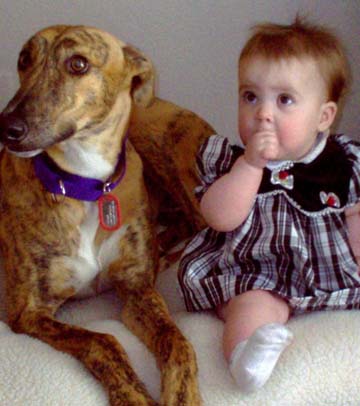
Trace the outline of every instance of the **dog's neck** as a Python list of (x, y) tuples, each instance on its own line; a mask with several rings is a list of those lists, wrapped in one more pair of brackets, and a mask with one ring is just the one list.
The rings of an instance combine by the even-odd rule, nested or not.
[(66, 171), (77, 175), (104, 180), (108, 178), (113, 172), (118, 160), (118, 157), (122, 147), (122, 141), (126, 134), (131, 108), (131, 100), (128, 98), (128, 103), (124, 103), (124, 98), (116, 102), (111, 112), (105, 120), (97, 126), (88, 130), (79, 131), (76, 135), (50, 148), (46, 151), (59, 167)]

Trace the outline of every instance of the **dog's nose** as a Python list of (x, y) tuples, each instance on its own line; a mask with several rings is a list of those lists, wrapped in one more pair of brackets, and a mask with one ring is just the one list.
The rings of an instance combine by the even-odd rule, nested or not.
[(19, 142), (25, 138), (28, 132), (28, 127), (25, 121), (21, 118), (14, 114), (8, 114), (2, 113), (0, 116), (0, 141), (6, 144), (9, 142), (13, 143), (15, 142)]

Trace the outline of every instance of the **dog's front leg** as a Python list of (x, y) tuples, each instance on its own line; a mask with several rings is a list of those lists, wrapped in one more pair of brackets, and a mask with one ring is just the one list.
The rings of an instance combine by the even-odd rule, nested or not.
[(116, 339), (112, 335), (98, 333), (74, 326), (62, 323), (53, 318), (47, 311), (32, 310), (25, 310), (17, 320), (9, 323), (15, 332), (29, 334), (49, 344), (59, 350), (70, 354), (80, 360), (105, 387), (108, 391), (111, 406), (157, 406), (158, 404), (151, 398), (131, 367), (127, 355)]
[(122, 311), (122, 318), (124, 322), (147, 346), (154, 354), (157, 360), (158, 365), (161, 370), (162, 384), (161, 405), (166, 406), (198, 406), (202, 404), (198, 388), (197, 375), (197, 367), (195, 354), (191, 345), (176, 326), (172, 320), (163, 299), (153, 288), (149, 287), (143, 291), (134, 292), (126, 298)]

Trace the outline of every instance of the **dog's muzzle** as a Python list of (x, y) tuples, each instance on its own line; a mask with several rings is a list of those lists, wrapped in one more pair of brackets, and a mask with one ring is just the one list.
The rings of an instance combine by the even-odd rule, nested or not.
[(13, 113), (0, 113), (0, 143), (11, 148), (13, 145), (16, 149), (16, 145), (26, 138), (28, 131), (28, 126), (24, 119)]

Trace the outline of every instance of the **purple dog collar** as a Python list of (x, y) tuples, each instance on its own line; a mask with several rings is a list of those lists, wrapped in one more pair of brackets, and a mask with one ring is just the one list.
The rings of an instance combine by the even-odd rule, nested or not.
[[(56, 195), (60, 195), (84, 201), (97, 201), (100, 197), (114, 189), (120, 182), (124, 176), (126, 171), (126, 144), (127, 136), (125, 136), (122, 143), (122, 149), (119, 155), (117, 164), (114, 173), (107, 181), (103, 182), (97, 179), (84, 177), (66, 172), (57, 166), (53, 160), (45, 153), (40, 154), (33, 158), (35, 173), (47, 191)], [(116, 180), (112, 180), (116, 174)]]

